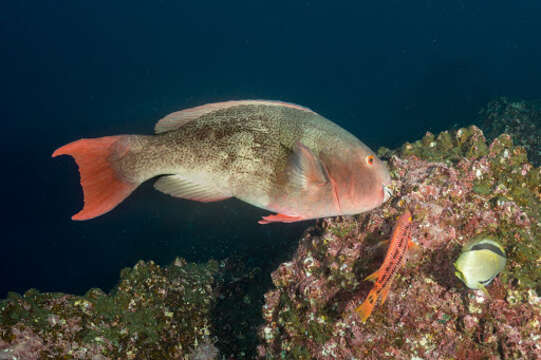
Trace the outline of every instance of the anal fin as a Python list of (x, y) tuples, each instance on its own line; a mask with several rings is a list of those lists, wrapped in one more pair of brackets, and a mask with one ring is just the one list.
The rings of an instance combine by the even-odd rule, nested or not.
[(383, 305), (388, 295), (390, 288), (390, 282), (382, 289), (380, 297), (380, 305)]
[(206, 184), (202, 184), (186, 179), (179, 175), (168, 175), (162, 177), (155, 182), (154, 187), (158, 190), (169, 195), (176, 197), (192, 200), (203, 202), (213, 202), (223, 200), (233, 196), (217, 189), (214, 186)]

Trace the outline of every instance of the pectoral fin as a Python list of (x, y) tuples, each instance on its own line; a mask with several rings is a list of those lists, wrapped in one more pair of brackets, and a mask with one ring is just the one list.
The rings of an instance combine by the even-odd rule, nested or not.
[(418, 243), (414, 240), (410, 239), (408, 241), (408, 249), (418, 249), (419, 247)]
[(329, 182), (329, 178), (326, 169), (318, 157), (314, 155), (312, 151), (302, 143), (297, 142), (289, 159), (287, 169), (290, 183), (301, 190), (305, 190), (313, 186), (321, 187), (327, 185)]

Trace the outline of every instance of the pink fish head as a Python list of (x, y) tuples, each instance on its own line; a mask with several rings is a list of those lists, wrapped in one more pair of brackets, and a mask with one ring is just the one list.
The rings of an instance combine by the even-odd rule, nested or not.
[(339, 208), (339, 211), (344, 214), (356, 214), (370, 210), (379, 206), (383, 203), (388, 200), (392, 193), (389, 187), (391, 184), (391, 178), (388, 170), (385, 164), (365, 145), (361, 144), (363, 146), (356, 147), (350, 151), (339, 156), (321, 155), (326, 166), (331, 180)]

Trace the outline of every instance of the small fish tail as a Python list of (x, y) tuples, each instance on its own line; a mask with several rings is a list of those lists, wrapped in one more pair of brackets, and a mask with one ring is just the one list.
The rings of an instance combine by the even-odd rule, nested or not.
[(368, 319), (372, 312), (378, 298), (378, 292), (376, 289), (372, 289), (363, 303), (356, 308), (355, 310), (359, 315), (363, 324)]
[(127, 139), (130, 135), (121, 135), (89, 139), (81, 139), (58, 148), (51, 156), (55, 157), (61, 155), (69, 155), (74, 158), (79, 168), (81, 185), (84, 197), (84, 205), (82, 210), (72, 216), (72, 220), (85, 220), (94, 218), (110, 211), (125, 199), (139, 184), (134, 184), (122, 178), (114, 167), (114, 161), (120, 158), (129, 151), (128, 143)]

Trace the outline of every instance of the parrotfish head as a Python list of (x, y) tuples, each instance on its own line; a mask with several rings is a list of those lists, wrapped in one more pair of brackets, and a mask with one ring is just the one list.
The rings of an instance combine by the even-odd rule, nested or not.
[(329, 174), (333, 181), (341, 211), (345, 214), (355, 214), (368, 211), (379, 206), (389, 199), (393, 195), (390, 189), (391, 179), (387, 166), (367, 147), (363, 146), (353, 150), (349, 153), (339, 159), (326, 160)]

